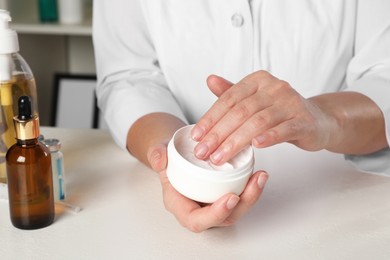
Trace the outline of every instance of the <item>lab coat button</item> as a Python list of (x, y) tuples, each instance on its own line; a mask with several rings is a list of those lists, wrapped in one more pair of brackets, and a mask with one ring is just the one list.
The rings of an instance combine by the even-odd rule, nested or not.
[(242, 15), (235, 13), (237, 14), (233, 14), (231, 18), (232, 25), (235, 27), (241, 27), (244, 23), (244, 19)]

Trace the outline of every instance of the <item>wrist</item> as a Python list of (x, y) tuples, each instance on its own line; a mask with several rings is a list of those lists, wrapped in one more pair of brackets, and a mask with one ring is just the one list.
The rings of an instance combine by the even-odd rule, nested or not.
[(327, 127), (325, 131), (329, 131), (329, 142), (324, 148), (333, 152), (348, 154), (368, 154), (383, 149), (387, 145), (385, 132), (384, 119), (382, 112), (374, 102), (366, 96), (360, 93), (354, 92), (339, 92), (335, 93), (330, 93), (316, 96), (309, 99), (323, 112), (327, 119)]
[(346, 124), (347, 116), (344, 110), (340, 107), (336, 107), (331, 100), (332, 99), (331, 94), (325, 94), (309, 98), (309, 101), (316, 107), (317, 111), (316, 119), (318, 120), (317, 125), (317, 132), (318, 140), (321, 140), (319, 145), (320, 149), (324, 149), (331, 150), (335, 147), (337, 147), (342, 143), (344, 128)]

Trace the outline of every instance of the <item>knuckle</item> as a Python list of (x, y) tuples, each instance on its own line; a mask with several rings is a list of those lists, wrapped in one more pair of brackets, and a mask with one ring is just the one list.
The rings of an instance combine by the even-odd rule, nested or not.
[(277, 143), (281, 142), (281, 136), (279, 132), (274, 129), (272, 129), (267, 132), (267, 133), (271, 138), (272, 142)]
[(282, 90), (291, 89), (291, 87), (289, 83), (283, 80), (279, 80), (279, 88), (284, 89)]
[(282, 80), (278, 80), (277, 85), (276, 83), (275, 91), (278, 95), (286, 97), (288, 96), (288, 100), (291, 102), (292, 100), (294, 104), (297, 100), (298, 95), (296, 95), (296, 92), (291, 86), (288, 82)]
[(297, 123), (295, 122), (291, 122), (288, 126), (288, 135), (294, 136), (298, 133), (299, 129), (299, 127)]
[(284, 87), (288, 87), (289, 89), (290, 86), (288, 82), (283, 80), (279, 80), (281, 86)]
[(267, 77), (269, 77), (271, 74), (268, 72), (264, 70), (260, 70), (252, 74), (260, 78)]
[(234, 138), (230, 138), (226, 140), (223, 144), (223, 149), (225, 153), (229, 153), (236, 149), (238, 145), (237, 146), (237, 142), (240, 140), (235, 140)]
[(214, 121), (212, 117), (210, 116), (206, 116), (202, 118), (201, 118), (199, 122), (198, 121), (197, 125), (200, 126), (205, 129), (210, 129), (213, 124), (214, 126)]
[(197, 223), (187, 223), (189, 224), (185, 225), (186, 228), (192, 232), (197, 233), (199, 233), (203, 231), (203, 230), (199, 224)]
[(250, 195), (246, 196), (242, 198), (242, 203), (244, 204), (245, 212), (247, 211), (256, 204), (260, 197), (261, 192), (259, 193), (257, 192)]
[(212, 131), (214, 132), (210, 132), (205, 140), (208, 143), (212, 145), (210, 146), (216, 145), (214, 144), (219, 144), (221, 141), (220, 135), (216, 132)]
[(214, 213), (212, 217), (214, 223), (218, 224), (217, 225), (223, 222), (226, 218), (226, 216), (222, 214), (216, 214)]
[(271, 133), (273, 137), (276, 142), (280, 142), (286, 140), (291, 140), (295, 139), (298, 135), (300, 130), (299, 124), (296, 122), (290, 122), (285, 125), (284, 129), (281, 130), (281, 132), (273, 130)]
[(223, 223), (224, 226), (231, 226), (235, 224), (237, 220), (236, 219), (232, 217), (229, 217), (225, 219)]
[(253, 129), (257, 130), (263, 128), (264, 128), (264, 127), (267, 123), (267, 122), (266, 118), (259, 114), (257, 114), (253, 116), (250, 122), (251, 122), (251, 125)]
[(231, 109), (232, 108), (235, 106), (236, 102), (234, 94), (229, 91), (226, 91), (217, 101), (222, 107)]
[(246, 119), (250, 116), (250, 111), (248, 107), (246, 105), (242, 104), (237, 104), (233, 109), (232, 111), (234, 119), (236, 119), (240, 121), (242, 121)]
[(251, 207), (257, 203), (259, 196), (252, 196), (248, 198), (247, 199), (245, 202), (245, 204), (248, 206), (246, 207)]

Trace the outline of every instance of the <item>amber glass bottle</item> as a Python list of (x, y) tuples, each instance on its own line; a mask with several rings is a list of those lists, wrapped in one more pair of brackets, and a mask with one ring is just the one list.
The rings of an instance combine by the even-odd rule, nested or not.
[(50, 151), (36, 139), (39, 137), (39, 120), (37, 116), (33, 116), (30, 98), (27, 96), (21, 96), (18, 101), (19, 114), (14, 118), (14, 122), (17, 142), (8, 151), (6, 155), (6, 162), (10, 213), (12, 224), (16, 227), (22, 229), (35, 229), (44, 227), (50, 225), (54, 219), (54, 205), (52, 175)]

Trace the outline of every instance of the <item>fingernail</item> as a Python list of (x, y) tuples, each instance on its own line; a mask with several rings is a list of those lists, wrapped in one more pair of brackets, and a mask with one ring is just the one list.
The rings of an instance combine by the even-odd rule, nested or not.
[(240, 198), (238, 196), (234, 195), (232, 195), (229, 199), (226, 204), (227, 209), (231, 210), (236, 206), (239, 201)]
[(202, 143), (201, 143), (197, 145), (194, 152), (195, 156), (200, 159), (203, 159), (206, 155), (208, 151), (208, 146), (206, 144)]
[(259, 188), (262, 189), (263, 189), (267, 181), (268, 177), (268, 173), (264, 172), (261, 172), (258, 178), (257, 183)]
[(224, 156), (224, 152), (222, 151), (218, 151), (214, 153), (210, 156), (210, 158), (213, 164), (217, 164), (222, 160)]
[(259, 145), (263, 144), (266, 139), (266, 136), (265, 135), (261, 135), (259, 136), (258, 136), (253, 139), (253, 143), (255, 146), (259, 146)]
[(196, 126), (192, 129), (191, 135), (192, 139), (196, 141), (199, 141), (203, 135), (204, 132), (200, 127)]

